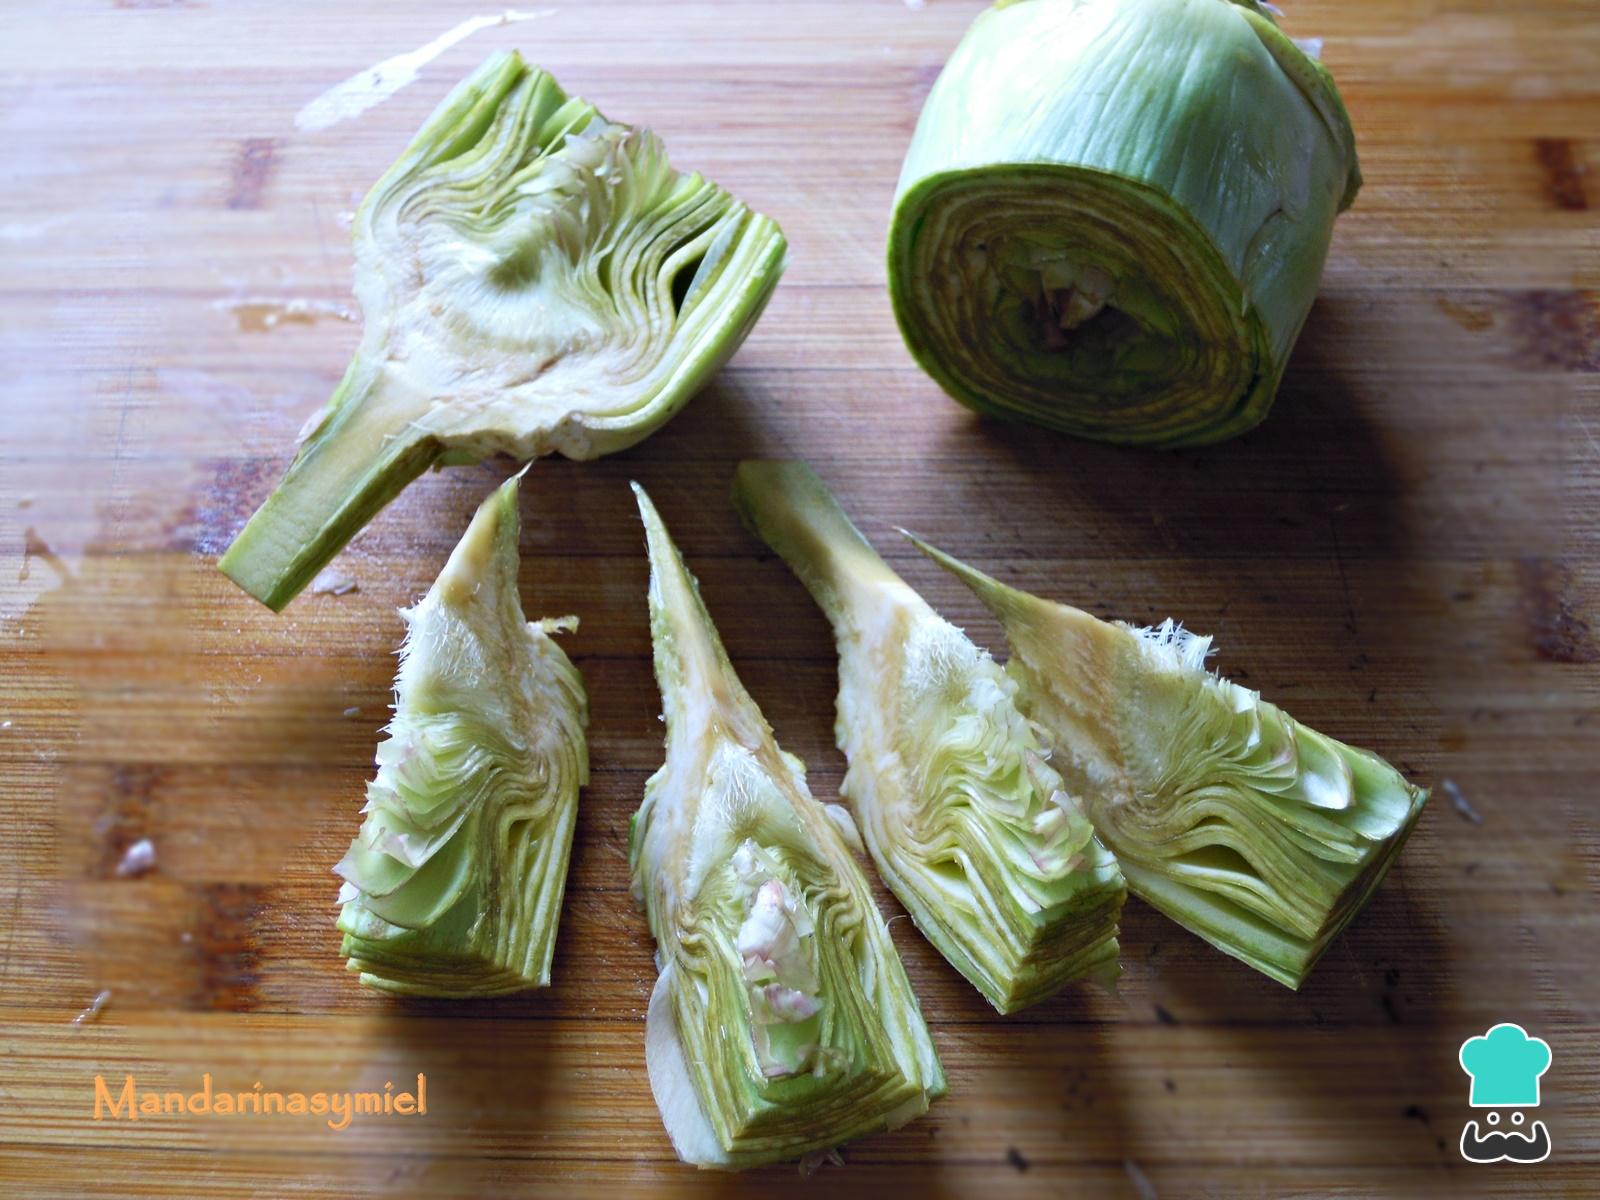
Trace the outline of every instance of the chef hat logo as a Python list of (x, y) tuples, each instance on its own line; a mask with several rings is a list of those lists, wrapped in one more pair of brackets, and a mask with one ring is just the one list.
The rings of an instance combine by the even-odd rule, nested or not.
[(1544, 1040), (1531, 1036), (1516, 1023), (1499, 1023), (1482, 1035), (1470, 1038), (1462, 1044), (1459, 1054), (1460, 1065), (1472, 1079), (1470, 1101), (1472, 1107), (1530, 1107), (1540, 1105), (1539, 1080), (1551, 1063), (1551, 1049)]

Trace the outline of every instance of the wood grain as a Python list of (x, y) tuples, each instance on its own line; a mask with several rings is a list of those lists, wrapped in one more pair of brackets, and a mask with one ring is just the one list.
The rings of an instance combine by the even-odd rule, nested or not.
[[(0, 45), (0, 112), (10, 179), (0, 202), (0, 1077), (0, 1191), (23, 1196), (814, 1194), (1274, 1196), (1600, 1194), (1596, 770), (1600, 461), (1600, 12), (1592, 2), (1306, 0), (1288, 14), (1291, 34), (1321, 34), (1357, 127), (1367, 187), (1338, 227), (1322, 291), (1269, 422), (1230, 445), (1166, 456), (1090, 446), (977, 420), (944, 399), (907, 359), (885, 304), (881, 247), (900, 158), (923, 97), (978, 3), (574, 4), (456, 45), (388, 103), (320, 135), (294, 131), (298, 107), (368, 63), (426, 43), (482, 6), (41, 0), (12, 7)], [(624, 833), (661, 746), (643, 600), (645, 565), (626, 480), (648, 486), (698, 574), (738, 669), (822, 797), (835, 795), (843, 765), (832, 743), (833, 660), (826, 626), (784, 568), (740, 530), (725, 500), (735, 461), (759, 453), (811, 458), (906, 576), (982, 641), (997, 635), (967, 594), (894, 540), (901, 523), (1008, 579), (1110, 616), (1181, 619), (1219, 636), (1219, 666), (1334, 736), (1384, 752), (1421, 782), (1453, 782), (1479, 823), (1437, 793), (1392, 877), (1299, 994), (1279, 989), (1131, 901), (1120, 992), (1074, 991), (1001, 1021), (901, 919), (891, 925), (949, 1071), (952, 1093), (923, 1121), (847, 1149), (848, 1166), (806, 1183), (790, 1167), (712, 1179), (674, 1164), (642, 1071), (642, 1015), (653, 973), (649, 938), (627, 892)], [(584, 797), (552, 990), (480, 1005), (393, 1002), (356, 988), (336, 954), (330, 869), (348, 841), (388, 700), (401, 606), (423, 590), (505, 462), (425, 477), (360, 535), (341, 561), (360, 591), (302, 598), (277, 618), (230, 587), (212, 563), (280, 473), (300, 423), (335, 385), (356, 338), (342, 219), (450, 84), (492, 48), (515, 45), (613, 116), (654, 126), (674, 153), (784, 224), (793, 261), (766, 318), (708, 391), (646, 445), (598, 464), (538, 463), (523, 485), (524, 600), (530, 612), (581, 615), (569, 647), (592, 692), (594, 780)], [(1458, 1043), (1499, 1020), (1518, 1020), (1554, 1047), (1542, 1107), (1556, 1151), (1539, 1167), (1469, 1167), (1455, 1146), (1468, 1111)], [(309, 1119), (93, 1121), (93, 1076), (157, 1086), (333, 1090), (429, 1076), (427, 1118), (361, 1118), (340, 1133)], [(118, 878), (121, 853), (143, 836), (158, 847), (153, 873)], [(101, 988), (112, 994), (96, 1023), (72, 1022)]]

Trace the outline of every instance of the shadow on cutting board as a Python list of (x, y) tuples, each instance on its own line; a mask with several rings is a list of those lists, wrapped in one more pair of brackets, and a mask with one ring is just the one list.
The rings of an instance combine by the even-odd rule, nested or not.
[[(1035, 531), (1040, 547), (1056, 548), (1090, 540), (1089, 550), (1147, 556), (1159, 552), (1186, 554), (1203, 568), (1212, 559), (1336, 556), (1348, 552), (1403, 561), (1411, 555), (1398, 466), (1354, 390), (1341, 376), (1332, 344), (1337, 335), (1339, 301), (1321, 300), (1297, 347), (1272, 410), (1260, 426), (1236, 438), (1211, 446), (1166, 451), (1092, 443), (1023, 423), (979, 416), (947, 427), (945, 452), (953, 456), (970, 451), (968, 443), (975, 435), (1010, 460), (1032, 488), (1051, 497), (1063, 537), (1052, 539), (1050, 528)], [(1332, 516), (1339, 517), (1336, 537), (1329, 530)]]
[[(1119, 604), (1148, 593), (1152, 577), (1169, 591), (1163, 611), (1206, 633), (1213, 614), (1183, 610), (1185, 586), (1211, 593), (1253, 580), (1259, 595), (1225, 590), (1223, 656), (1254, 668), (1234, 674), (1318, 729), (1389, 756), (1413, 781), (1430, 785), (1440, 717), (1432, 694), (1447, 647), (1426, 600), (1436, 570), (1419, 551), (1419, 522), (1411, 494), (1426, 448), (1402, 447), (1400, 430), (1386, 431), (1337, 364), (1348, 356), (1342, 311), (1350, 300), (1319, 300), (1268, 419), (1254, 431), (1218, 446), (1167, 452), (1102, 446), (986, 418), (952, 431), (951, 443), (976, 433), (1051, 502), (1033, 507), (1054, 525), (1023, 531), (1038, 553), (1075, 562), (1097, 587), (1049, 597), (1143, 624), (1152, 614)], [(1452, 1118), (1463, 1097), (1455, 1050), (1465, 1033), (1450, 1022), (1455, 970), (1437, 899), (1429, 890), (1407, 888), (1407, 859), (1443, 818), (1435, 799), (1388, 879), (1296, 994), (1233, 961), (1131, 897), (1123, 916), (1124, 995), (1182, 1033), (1235, 1082), (1215, 1096), (1217, 1131), (1302, 1119), (1322, 1161), (1460, 1167)], [(1218, 1086), (1205, 1072), (1172, 1075), (1166, 1090), (1187, 1094)], [(1311, 619), (1310, 646), (1296, 626)]]

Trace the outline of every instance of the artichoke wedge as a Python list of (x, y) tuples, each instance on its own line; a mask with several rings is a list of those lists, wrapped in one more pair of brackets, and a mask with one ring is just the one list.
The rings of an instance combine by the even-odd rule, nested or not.
[(894, 310), (912, 356), (952, 397), (981, 412), (1023, 419), (1088, 439), (1163, 446), (1208, 444), (1238, 434), (1265, 417), (1316, 293), (1336, 215), (1353, 202), (1361, 181), (1351, 123), (1331, 76), (1316, 58), (1280, 31), (1267, 7), (1250, 0), (1003, 0), (977, 17), (930, 93), (903, 165), (889, 238), (888, 279)]
[(1130, 890), (1213, 945), (1291, 988), (1298, 988), (1329, 943), (1365, 903), (1387, 872), (1418, 818), (1428, 793), (1410, 784), (1386, 761), (1312, 731), (1255, 693), (1205, 670), (1211, 640), (1168, 622), (1152, 629), (1102, 621), (1084, 612), (1010, 588), (914, 538), (919, 548), (967, 583), (1004, 626), (1013, 654), (1007, 667), (1027, 714), (1051, 735), (1055, 765), (1086, 802), (1095, 829), (1117, 855)]
[(652, 563), (649, 602), (656, 671), (666, 722), (666, 761), (648, 782), (629, 837), (633, 886), (657, 943), (658, 976), (648, 1007), (646, 1050), (651, 1087), (678, 1156), (698, 1166), (735, 1169), (799, 1156), (914, 1119), (946, 1090), (943, 1073), (900, 959), (847, 841), (857, 839), (847, 811), (815, 801), (807, 789), (802, 762), (779, 749), (763, 716), (734, 673), (694, 582), (646, 494), (635, 485)]
[(624, 449), (645, 438), (678, 411), (738, 347), (758, 317), (783, 268), (787, 244), (777, 226), (701, 176), (674, 171), (659, 140), (648, 132), (608, 121), (588, 102), (567, 95), (548, 74), (511, 53), (493, 56), (446, 99), (360, 206), (354, 222), (355, 288), (366, 322), (360, 346), (333, 398), (312, 422), (288, 473), (221, 559), (222, 571), (274, 610), (284, 607), (372, 516), (429, 466), (471, 462), (502, 452), (524, 460), (555, 452), (582, 461)]
[(548, 985), (580, 789), (588, 780), (586, 694), (579, 673), (549, 635), (576, 627), (575, 617), (526, 623), (517, 593), (517, 480), (512, 478), (483, 503), (432, 589), (405, 616), (408, 626), (395, 687), (394, 717), (376, 753), (377, 775), (368, 786), (362, 829), (335, 871), (346, 880), (340, 892), (342, 952), (365, 985), (393, 992), (458, 998), (493, 995)]
[(810, 469), (799, 462), (744, 462), (736, 475), (735, 504), (753, 531), (785, 559), (811, 592), (833, 625), (841, 661), (836, 736), (850, 764), (842, 787), (882, 876), (927, 938), (1003, 1014), (1043, 999), (1069, 980), (1085, 976), (1109, 984), (1118, 974), (1118, 920), (1126, 889), (1114, 857), (1096, 837), (1081, 803), (1049, 761), (1047, 743), (1015, 703), (1016, 685), (990, 656), (939, 615), (874, 552)]

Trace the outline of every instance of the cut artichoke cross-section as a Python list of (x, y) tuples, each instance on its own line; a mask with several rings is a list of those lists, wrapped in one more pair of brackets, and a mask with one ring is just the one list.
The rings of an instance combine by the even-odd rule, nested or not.
[(735, 351), (759, 315), (783, 268), (786, 244), (777, 226), (701, 176), (674, 171), (659, 140), (646, 131), (609, 121), (587, 102), (567, 95), (550, 76), (513, 53), (493, 56), (447, 98), (359, 208), (353, 228), (357, 293), (366, 323), (360, 346), (333, 398), (312, 424), (287, 474), (222, 558), (221, 569), (261, 602), (280, 610), (375, 513), (429, 466), (475, 461), (500, 452), (527, 460), (554, 452), (583, 461), (632, 446), (670, 419)]
[(1153, 629), (1102, 621), (1087, 613), (1013, 589), (913, 538), (921, 549), (968, 584), (1002, 623), (1013, 651), (1008, 667), (1028, 715), (1049, 733), (1055, 752), (1052, 761), (1086, 802), (1095, 829), (1116, 854), (1132, 891), (1220, 949), (1290, 987), (1298, 988), (1327, 946), (1376, 889), (1413, 827), (1428, 795), (1379, 757), (1320, 735), (1252, 692), (1205, 669), (1211, 641), (1167, 622)]
[(817, 802), (807, 790), (802, 763), (779, 748), (763, 716), (734, 673), (694, 582), (647, 495), (636, 487), (651, 560), (649, 601), (654, 657), (666, 725), (666, 762), (649, 780), (629, 837), (633, 886), (657, 943), (658, 978), (648, 1008), (646, 1047), (651, 1088), (679, 1157), (702, 1167), (734, 1169), (805, 1155), (915, 1118), (946, 1090), (943, 1073), (899, 957), (846, 840), (856, 836), (847, 811)]
[(1161, 446), (1206, 444), (1237, 435), (1265, 418), (1317, 292), (1336, 216), (1354, 201), (1361, 179), (1351, 121), (1327, 68), (1278, 28), (1271, 5), (1248, 0), (1001, 0), (979, 14), (929, 93), (904, 161), (889, 235), (887, 277), (894, 312), (911, 355), (948, 394), (979, 412), (1021, 419), (1088, 439)]
[(1117, 922), (1126, 891), (1115, 860), (1096, 838), (1078, 797), (1048, 760), (1047, 744), (1015, 704), (1015, 684), (989, 655), (938, 614), (874, 552), (810, 469), (799, 462), (744, 462), (737, 471), (734, 502), (752, 529), (784, 558), (810, 590), (833, 624), (841, 662), (836, 737), (850, 764), (843, 786), (879, 871), (925, 935), (1000, 1012), (1011, 1012), (1042, 999), (1070, 980), (1084, 976), (1110, 983), (1118, 972)]
[(580, 675), (550, 634), (575, 627), (574, 617), (527, 623), (517, 595), (517, 479), (509, 480), (484, 502), (429, 593), (404, 615), (408, 625), (395, 687), (395, 715), (376, 753), (378, 772), (368, 787), (364, 823), (340, 864), (342, 952), (364, 984), (389, 991), (432, 996), (485, 996), (548, 985), (580, 789), (587, 780), (587, 699)]

